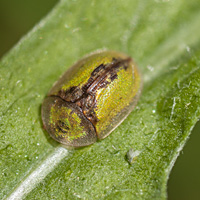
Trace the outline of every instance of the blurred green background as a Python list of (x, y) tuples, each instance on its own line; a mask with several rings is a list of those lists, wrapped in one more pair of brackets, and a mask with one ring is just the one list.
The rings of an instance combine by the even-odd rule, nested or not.
[(39, 22), (41, 18), (45, 16), (54, 6), (58, 1), (59, 0), (0, 0), (0, 58), (3, 55), (19, 41), (19, 39), (29, 31), (33, 26)]
[[(59, 0), (16, 0), (18, 1), (10, 0), (0, 0), (0, 58), (4, 55), (18, 42), (20, 38), (24, 35), (48, 13), (54, 6)], [(200, 151), (200, 147), (199, 143), (200, 139), (200, 123), (197, 123), (189, 140), (178, 158), (170, 176), (168, 184), (168, 200), (186, 200), (190, 199), (195, 200), (200, 199), (200, 192), (199, 188), (200, 184), (200, 175), (199, 171), (200, 167), (200, 162), (198, 158)]]

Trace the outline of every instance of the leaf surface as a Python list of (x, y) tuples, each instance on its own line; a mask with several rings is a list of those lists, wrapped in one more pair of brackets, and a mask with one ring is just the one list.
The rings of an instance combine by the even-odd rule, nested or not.
[[(7, 199), (109, 199), (165, 199), (167, 179), (175, 161), (199, 117), (200, 113), (200, 30), (199, 26), (200, 10), (200, 4), (195, 0), (158, 1), (116, 0), (100, 1), (62, 0), (45, 19), (44, 19), (7, 54), (0, 62), (0, 88), (1, 92), (0, 105), (0, 181), (0, 199)], [(76, 150), (68, 150), (55, 143), (42, 128), (41, 113), (41, 105), (45, 96), (53, 84), (65, 70), (84, 55), (99, 49), (109, 49), (123, 52), (132, 56), (139, 67), (142, 75), (144, 88), (139, 102), (135, 109), (128, 117), (109, 137), (90, 146)], [(127, 161), (126, 154), (131, 148), (139, 153), (131, 166)]]

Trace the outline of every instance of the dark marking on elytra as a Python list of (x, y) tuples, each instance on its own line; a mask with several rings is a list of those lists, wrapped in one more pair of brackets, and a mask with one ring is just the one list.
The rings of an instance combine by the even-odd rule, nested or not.
[(111, 82), (117, 78), (117, 74), (114, 74), (114, 75), (110, 77), (111, 81)]
[(61, 89), (58, 93), (58, 97), (59, 96), (64, 100), (68, 102), (70, 102), (74, 103), (76, 100), (81, 98), (84, 92), (84, 91), (79, 88), (81, 87), (75, 86), (72, 87), (66, 91), (62, 90)]
[(107, 64), (101, 64), (94, 69), (91, 73), (91, 75), (87, 82), (81, 87), (79, 86), (74, 86), (70, 88), (66, 91), (61, 90), (58, 94), (62, 99), (68, 102), (74, 103), (80, 108), (82, 112), (88, 120), (90, 120), (94, 126), (98, 121), (98, 119), (95, 114), (94, 110), (96, 107), (96, 100), (95, 96), (97, 91), (102, 88), (104, 88), (113, 81), (118, 78), (117, 72), (122, 68), (126, 71), (128, 67), (130, 62), (131, 62), (131, 58), (124, 59), (120, 59), (113, 57), (112, 62)]
[(103, 64), (100, 65), (96, 68), (95, 68), (91, 74), (91, 76), (95, 76), (98, 72), (105, 69), (105, 65)]

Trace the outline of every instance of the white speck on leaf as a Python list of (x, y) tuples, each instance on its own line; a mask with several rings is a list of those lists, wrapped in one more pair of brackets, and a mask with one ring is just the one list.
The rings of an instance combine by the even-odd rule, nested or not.
[(176, 97), (173, 98), (173, 103), (171, 112), (170, 121), (172, 118), (174, 113), (174, 109), (176, 104)]

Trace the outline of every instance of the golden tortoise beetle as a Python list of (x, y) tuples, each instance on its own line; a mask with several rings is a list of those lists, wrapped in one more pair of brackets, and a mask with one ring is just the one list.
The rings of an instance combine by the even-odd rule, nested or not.
[(96, 139), (102, 139), (108, 136), (128, 115), (133, 109), (138, 100), (141, 89), (141, 79), (137, 68), (132, 59), (128, 56), (119, 52), (109, 51), (104, 51), (95, 53), (94, 53), (80, 60), (65, 72), (52, 88), (45, 99), (42, 106), (42, 119), (44, 127), (53, 139), (68, 146), (78, 147), (90, 145), (98, 140)]

